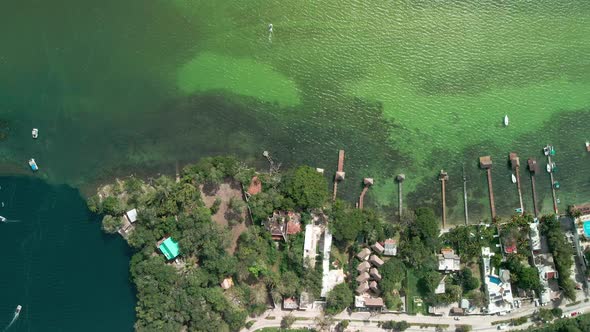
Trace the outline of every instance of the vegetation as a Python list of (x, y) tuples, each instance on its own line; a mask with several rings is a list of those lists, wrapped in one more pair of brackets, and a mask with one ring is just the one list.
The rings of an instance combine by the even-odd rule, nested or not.
[(328, 197), (328, 185), (325, 177), (314, 169), (308, 166), (302, 166), (289, 173), (284, 179), (283, 190), (286, 196), (292, 200), (295, 206), (304, 209), (308, 209), (321, 208)]
[(575, 285), (571, 278), (571, 269), (573, 262), (574, 253), (572, 248), (565, 238), (565, 234), (561, 228), (560, 224), (554, 214), (549, 216), (544, 216), (541, 220), (541, 233), (546, 236), (549, 248), (551, 250), (559, 276), (558, 282), (564, 293), (564, 296), (574, 302), (576, 298), (575, 291)]
[(296, 321), (296, 317), (292, 314), (289, 314), (285, 316), (284, 315), (281, 321), (281, 328), (286, 329), (290, 328), (295, 322)]
[(514, 254), (509, 254), (504, 264), (507, 269), (511, 271), (511, 277), (512, 281), (520, 288), (526, 290), (534, 290), (538, 293), (542, 292), (543, 287), (541, 283), (537, 269), (534, 267), (529, 266), (522, 263), (518, 256)]
[(528, 331), (543, 332), (581, 332), (590, 331), (590, 314), (582, 314), (584, 315), (579, 315), (574, 318), (564, 319), (559, 319), (550, 324), (546, 324), (536, 328), (529, 328)]
[(327, 294), (326, 313), (333, 315), (341, 312), (353, 303), (353, 293), (349, 287), (345, 282), (336, 286)]
[(399, 332), (404, 331), (410, 327), (410, 324), (405, 321), (387, 321), (383, 322), (380, 322), (379, 325), (382, 329), (392, 331)]

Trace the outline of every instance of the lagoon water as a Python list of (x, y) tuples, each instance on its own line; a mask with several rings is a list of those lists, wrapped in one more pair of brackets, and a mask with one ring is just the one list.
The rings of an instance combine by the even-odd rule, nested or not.
[(0, 214), (15, 222), (0, 223), (0, 241), (4, 250), (0, 258), (0, 328), (4, 329), (9, 323), (18, 304), (23, 306), (20, 316), (7, 331), (128, 331), (133, 330), (135, 294), (129, 283), (128, 263), (130, 254), (123, 240), (117, 237), (108, 237), (102, 234), (95, 216), (91, 215), (78, 191), (65, 185), (51, 186), (39, 180), (21, 177), (0, 177), (0, 201), (5, 204), (0, 209)]
[[(467, 177), (471, 223), (489, 216), (485, 173), (477, 167), (478, 156), (492, 155), (494, 185), (498, 214), (508, 217), (517, 206), (518, 198), (507, 163), (508, 152), (517, 152), (524, 163), (529, 156), (537, 158), (543, 171), (545, 163), (540, 149), (549, 142), (557, 148), (560, 210), (572, 203), (590, 201), (590, 156), (583, 147), (590, 135), (590, 1), (579, 0), (519, 2), (515, 1), (347, 1), (329, 0), (318, 2), (252, 1), (124, 1), (5, 1), (0, 7), (0, 138), (0, 172), (5, 174), (28, 173), (26, 161), (34, 156), (42, 170), (34, 176), (54, 184), (65, 183), (90, 194), (98, 182), (132, 173), (148, 176), (158, 172), (173, 173), (177, 163), (181, 165), (207, 155), (234, 154), (265, 168), (260, 152), (268, 150), (286, 167), (303, 163), (326, 169), (327, 177), (336, 169), (337, 149), (346, 149), (346, 179), (339, 188), (340, 196), (353, 201), (359, 195), (363, 176), (376, 179), (364, 204), (381, 206), (385, 212), (395, 211), (397, 199), (394, 175), (405, 172), (404, 201), (410, 208), (426, 204), (440, 211), (440, 185), (436, 177), (441, 168), (449, 173), (447, 196), (450, 222), (463, 223), (462, 188), (462, 167)], [(537, 177), (537, 188), (542, 212), (552, 211), (549, 176), (544, 172)], [(527, 170), (522, 170), (525, 210), (532, 210), (531, 188)], [(98, 225), (83, 224), (76, 232), (98, 232)], [(32, 127), (40, 128), (38, 141), (29, 138)], [(502, 127), (504, 114), (510, 117), (510, 126)], [(2, 297), (0, 305), (10, 307)], [(36, 209), (31, 200), (27, 209)]]

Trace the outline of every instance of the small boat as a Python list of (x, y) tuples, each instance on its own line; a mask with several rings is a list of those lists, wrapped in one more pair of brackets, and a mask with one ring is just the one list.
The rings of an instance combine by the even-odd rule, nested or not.
[(517, 179), (515, 175), (513, 173), (511, 176), (512, 183), (516, 183), (517, 181)]
[(517, 208), (516, 207), (515, 212), (519, 213), (523, 213), (523, 209), (521, 208)]
[(31, 167), (32, 171), (38, 171), (38, 167), (34, 159), (32, 157), (28, 162), (29, 166)]
[(273, 31), (273, 25), (271, 22), (268, 26), (268, 31), (272, 33)]
[(2, 216), (0, 216), (0, 222), (6, 222), (7, 220), (8, 219)]
[(560, 183), (557, 181), (555, 181), (553, 185), (555, 189), (559, 189), (560, 187)]
[(37, 128), (33, 128), (32, 131), (32, 137), (33, 139), (37, 139), (38, 137), (38, 130)]
[(590, 152), (590, 141), (586, 141), (585, 144), (587, 152)]
[(555, 162), (552, 162), (551, 167), (551, 168), (553, 172), (557, 172), (558, 170), (557, 166), (556, 166)]
[(21, 310), (22, 310), (22, 306), (21, 305), (17, 305), (16, 310), (15, 308), (15, 313), (16, 315), (20, 314)]
[(505, 115), (504, 119), (503, 121), (505, 126), (508, 126), (509, 124), (509, 120), (508, 115)]
[(549, 155), (550, 149), (549, 145), (547, 145), (547, 146), (543, 148), (544, 155), (547, 156)]
[(546, 169), (548, 173), (551, 173), (552, 169), (550, 164), (547, 164)]
[(550, 155), (553, 156), (555, 155), (556, 151), (554, 147), (555, 146), (550, 146)]

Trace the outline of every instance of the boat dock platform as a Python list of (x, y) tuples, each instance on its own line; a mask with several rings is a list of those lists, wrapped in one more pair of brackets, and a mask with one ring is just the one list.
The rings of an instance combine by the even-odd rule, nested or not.
[(401, 221), (403, 210), (402, 190), (402, 184), (405, 180), (405, 174), (399, 174), (396, 176), (396, 180), (398, 184), (398, 209), (399, 220)]
[(446, 186), (446, 181), (448, 181), (448, 173), (443, 170), (441, 170), (439, 176), (439, 181), (441, 181), (441, 186), (442, 206), (442, 227), (444, 230), (446, 223), (446, 191), (445, 184)]
[(511, 165), (511, 167), (515, 172), (516, 181), (519, 198), (519, 202), (521, 214), (524, 214), (524, 207), (523, 202), (521, 185), (520, 178), (520, 162), (519, 158), (516, 153), (512, 152), (509, 154), (509, 158)]
[(496, 218), (496, 213), (494, 197), (493, 191), (492, 180), (491, 169), (492, 165), (492, 161), (490, 156), (483, 156), (479, 158), (481, 168), (486, 170), (487, 174), (487, 178), (489, 195), (490, 206), (492, 222), (494, 222)]
[(338, 165), (337, 171), (335, 175), (333, 189), (333, 195), (332, 200), (335, 201), (337, 194), (337, 190), (338, 182), (339, 182), (345, 179), (345, 173), (343, 170), (344, 160), (345, 154), (344, 150), (339, 150)]
[(529, 158), (527, 162), (529, 171), (530, 173), (533, 199), (534, 214), (535, 218), (537, 218), (539, 213), (538, 209), (537, 200), (536, 188), (535, 179), (535, 174), (538, 173), (538, 165), (536, 160), (532, 158)]
[(372, 186), (374, 182), (373, 178), (365, 178), (363, 179), (364, 187), (360, 195), (358, 203), (358, 207), (359, 209), (363, 209), (364, 203), (364, 197), (370, 186)]
[(547, 154), (548, 166), (552, 169), (549, 173), (551, 181), (551, 185), (553, 202), (553, 206), (555, 214), (558, 215), (557, 196), (556, 197), (555, 184), (553, 163), (551, 157), (554, 152), (553, 146), (549, 145), (544, 149), (550, 148), (549, 149), (550, 153)]

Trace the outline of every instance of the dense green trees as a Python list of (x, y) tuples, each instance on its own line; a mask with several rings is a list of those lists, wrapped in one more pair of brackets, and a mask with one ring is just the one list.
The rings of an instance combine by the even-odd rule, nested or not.
[(543, 332), (583, 332), (590, 331), (590, 314), (586, 314), (582, 315), (578, 315), (577, 317), (568, 319), (559, 319), (550, 324), (546, 324), (536, 328), (529, 328), (528, 331)]
[(286, 196), (292, 199), (296, 206), (305, 209), (321, 208), (328, 197), (327, 182), (325, 177), (314, 169), (308, 166), (301, 166), (284, 176), (283, 183), (283, 191)]
[(112, 234), (112, 233), (116, 233), (123, 224), (123, 222), (122, 217), (114, 217), (110, 215), (106, 215), (103, 217), (102, 224), (102, 229), (106, 232)]
[(507, 256), (507, 260), (504, 264), (507, 269), (510, 270), (512, 282), (516, 283), (517, 286), (525, 290), (534, 290), (538, 293), (542, 292), (543, 287), (539, 278), (538, 272), (536, 268), (534, 267), (524, 265), (520, 260), (519, 256), (512, 254)]
[(404, 331), (410, 327), (410, 324), (405, 321), (386, 321), (380, 323), (380, 327), (385, 330), (387, 330), (395, 332), (400, 332)]
[(564, 231), (561, 229), (560, 224), (554, 214), (549, 216), (544, 216), (541, 220), (541, 233), (546, 236), (549, 247), (553, 255), (556, 266), (559, 276), (558, 282), (560, 287), (563, 289), (565, 297), (575, 302), (575, 283), (570, 279), (571, 274), (570, 270), (573, 263), (574, 252), (570, 244), (566, 241)]
[(326, 303), (326, 307), (325, 312), (331, 315), (334, 315), (341, 312), (345, 309), (352, 304), (354, 298), (353, 293), (349, 287), (345, 282), (334, 287), (327, 295)]

